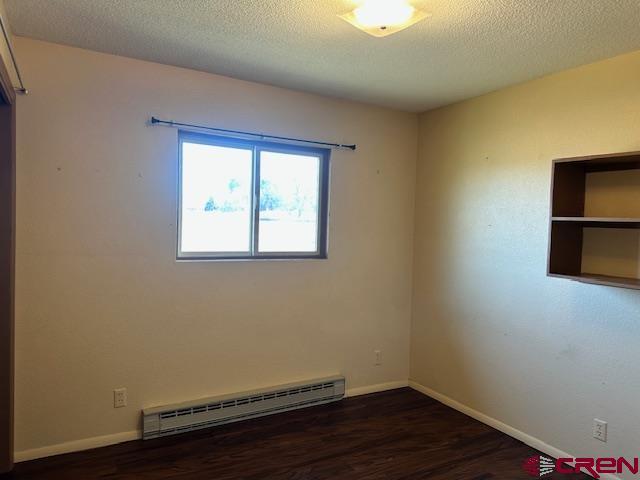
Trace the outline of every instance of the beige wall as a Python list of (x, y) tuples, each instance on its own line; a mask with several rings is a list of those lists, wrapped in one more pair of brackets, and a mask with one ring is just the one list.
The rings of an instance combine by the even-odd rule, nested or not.
[[(640, 150), (640, 51), (545, 78), (424, 114), (421, 119), (416, 210), (416, 229), (411, 360), (411, 379), (560, 449), (579, 455), (606, 454), (636, 456), (640, 438), (640, 378), (640, 292), (583, 284), (546, 277), (550, 170), (552, 158), (611, 152)], [(609, 421), (609, 442), (604, 444), (592, 438), (592, 422), (595, 417)]]
[[(16, 445), (18, 451), (138, 429), (141, 407), (263, 386), (341, 372), (347, 377), (349, 389), (408, 379), (417, 116), (165, 66), (20, 38), (15, 43), (31, 94), (18, 99), (18, 187)], [(151, 114), (197, 123), (358, 144), (358, 150), (333, 152), (329, 260), (208, 263), (175, 263), (177, 130), (144, 126)], [(129, 388), (129, 407), (115, 410), (111, 391), (117, 387)], [(373, 366), (375, 349), (382, 350), (383, 365)]]

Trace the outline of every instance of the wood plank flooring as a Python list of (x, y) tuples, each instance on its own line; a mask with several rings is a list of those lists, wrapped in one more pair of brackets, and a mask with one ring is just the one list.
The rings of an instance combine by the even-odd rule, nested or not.
[[(346, 399), (338, 403), (310, 408), (163, 439), (130, 442), (109, 447), (17, 464), (14, 472), (2, 478), (11, 480), (58, 479), (134, 479), (281, 480), (341, 480), (345, 479), (388, 480), (449, 480), (528, 479), (534, 478), (522, 470), (524, 460), (539, 453), (524, 444), (410, 389), (406, 388), (387, 392)], [(556, 480), (589, 479), (585, 475), (552, 474), (543, 478)]]

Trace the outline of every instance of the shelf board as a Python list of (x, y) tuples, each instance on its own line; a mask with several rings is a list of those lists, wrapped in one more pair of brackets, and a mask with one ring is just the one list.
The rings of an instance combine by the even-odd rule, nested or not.
[(625, 170), (640, 169), (640, 152), (626, 152), (622, 153), (595, 155), (580, 157), (556, 159), (553, 163), (563, 165), (571, 164), (583, 169), (586, 172), (593, 172), (610, 171)]
[(640, 228), (640, 218), (625, 218), (603, 217), (552, 217), (552, 222), (562, 222), (579, 224), (586, 227), (609, 228)]
[(548, 276), (568, 279), (584, 283), (617, 287), (620, 287), (630, 289), (640, 290), (640, 279), (636, 278), (618, 277), (598, 274), (584, 273), (575, 276), (550, 273)]

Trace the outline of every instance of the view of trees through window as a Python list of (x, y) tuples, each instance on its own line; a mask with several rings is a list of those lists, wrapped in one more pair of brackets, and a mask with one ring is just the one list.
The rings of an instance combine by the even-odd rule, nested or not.
[(317, 251), (317, 235), (319, 184), (319, 158), (315, 157), (263, 151), (260, 158), (259, 252), (292, 252)]
[(181, 252), (218, 252), (243, 253), (252, 251), (252, 204), (255, 179), (259, 177), (259, 205), (258, 224), (254, 228), (258, 237), (258, 251), (266, 253), (277, 252), (317, 252), (320, 181), (320, 157), (286, 152), (258, 150), (260, 171), (253, 173), (253, 149), (246, 148), (183, 142), (182, 147)]

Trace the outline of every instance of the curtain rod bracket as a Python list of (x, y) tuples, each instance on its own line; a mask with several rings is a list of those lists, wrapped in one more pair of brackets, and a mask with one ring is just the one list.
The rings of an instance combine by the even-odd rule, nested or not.
[(199, 125), (176, 122), (172, 120), (163, 120), (156, 117), (152, 116), (150, 120), (150, 125), (164, 125), (176, 128), (182, 127), (200, 130), (207, 130), (212, 131), (229, 136), (257, 137), (263, 140), (272, 140), (282, 142), (288, 142), (303, 143), (334, 148), (343, 148), (355, 151), (358, 146), (354, 145), (333, 143), (311, 140), (277, 136), (258, 133), (239, 131)]

